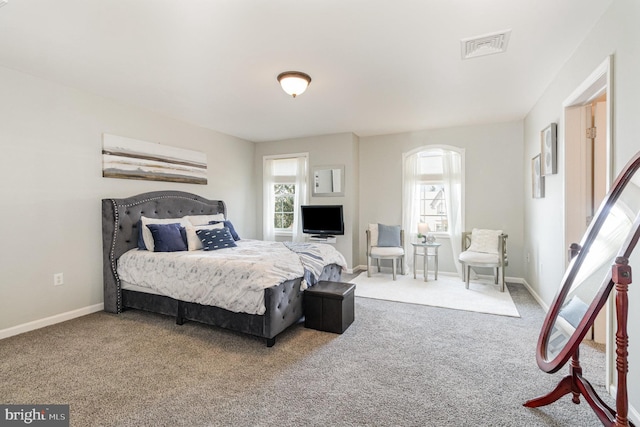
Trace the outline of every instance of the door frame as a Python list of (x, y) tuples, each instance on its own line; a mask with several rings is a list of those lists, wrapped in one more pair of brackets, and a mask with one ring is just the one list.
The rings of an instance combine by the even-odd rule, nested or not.
[[(588, 104), (606, 92), (606, 170), (605, 176), (606, 182), (606, 189), (610, 188), (613, 181), (613, 101), (613, 55), (609, 55), (567, 98), (563, 101), (562, 129), (566, 129), (566, 121), (565, 114), (567, 109)], [(615, 308), (613, 304), (613, 298), (610, 297), (606, 305), (606, 364), (605, 385), (610, 394), (615, 394), (616, 389), (615, 348)], [(566, 205), (563, 205), (563, 232), (566, 237), (567, 221)], [(567, 201), (567, 182), (563, 173), (563, 200)], [(567, 153), (564, 151), (564, 165), (566, 170), (568, 159)]]

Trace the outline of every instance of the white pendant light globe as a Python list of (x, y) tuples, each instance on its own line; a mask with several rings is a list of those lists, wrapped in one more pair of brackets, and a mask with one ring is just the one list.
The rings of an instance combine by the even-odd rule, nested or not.
[(281, 85), (282, 89), (288, 94), (295, 98), (298, 95), (302, 94), (307, 88), (311, 81), (311, 77), (305, 73), (296, 71), (288, 71), (282, 73), (278, 75), (277, 79)]

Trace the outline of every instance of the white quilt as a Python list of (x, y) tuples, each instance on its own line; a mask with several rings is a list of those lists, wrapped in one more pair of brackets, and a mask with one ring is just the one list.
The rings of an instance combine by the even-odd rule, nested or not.
[[(155, 252), (133, 249), (122, 255), (118, 261), (117, 270), (120, 279), (127, 283), (152, 290), (179, 300), (224, 308), (231, 311), (262, 315), (266, 311), (264, 303), (264, 289), (277, 285), (285, 281), (305, 276), (305, 267), (299, 256), (282, 243), (243, 239), (236, 242), (237, 247), (211, 251)], [(346, 262), (343, 256), (331, 246), (326, 244), (312, 244), (322, 256), (324, 265), (337, 264), (346, 269)]]

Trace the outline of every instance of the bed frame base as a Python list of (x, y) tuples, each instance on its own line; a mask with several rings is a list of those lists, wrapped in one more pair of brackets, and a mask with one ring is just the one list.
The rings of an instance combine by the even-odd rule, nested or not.
[[(200, 319), (188, 319), (185, 317), (186, 305), (199, 306), (199, 310), (207, 310), (211, 308), (197, 304), (193, 304), (182, 301), (176, 300), (166, 296), (154, 295), (151, 299), (148, 294), (133, 291), (123, 290), (123, 303), (126, 309), (138, 309), (167, 315), (171, 315), (175, 311), (176, 325), (182, 325), (187, 321), (192, 320), (201, 323), (208, 323)], [(266, 338), (266, 343), (267, 347), (271, 347), (275, 345), (276, 337)], [(209, 324), (212, 326), (218, 326), (215, 324)], [(234, 315), (239, 313), (230, 313)]]
[(266, 339), (267, 347), (272, 347), (275, 343), (275, 336), (271, 337), (262, 335), (265, 316), (231, 312), (225, 309), (177, 300), (170, 297), (139, 292), (124, 289), (122, 293), (122, 300), (123, 310), (134, 309), (156, 313), (174, 317), (177, 325), (182, 325), (189, 320), (212, 326), (216, 326)]

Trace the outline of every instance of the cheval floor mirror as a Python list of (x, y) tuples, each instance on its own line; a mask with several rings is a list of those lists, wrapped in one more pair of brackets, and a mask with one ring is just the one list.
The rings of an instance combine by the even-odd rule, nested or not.
[[(579, 403), (581, 394), (605, 426), (635, 426), (628, 418), (627, 374), (628, 370), (628, 336), (627, 332), (628, 310), (628, 287), (631, 282), (631, 269), (629, 259), (640, 237), (640, 172), (640, 152), (626, 166), (617, 178), (580, 243), (571, 245), (572, 259), (565, 273), (559, 290), (546, 316), (537, 345), (536, 359), (540, 369), (548, 373), (558, 372), (571, 358), (569, 372), (552, 391), (545, 395), (525, 402), (524, 406), (533, 408), (550, 404), (570, 393), (574, 403)], [(617, 373), (616, 408), (611, 408), (599, 397), (591, 384), (583, 376), (579, 358), (579, 346), (614, 288), (617, 326), (616, 339), (616, 369)]]

